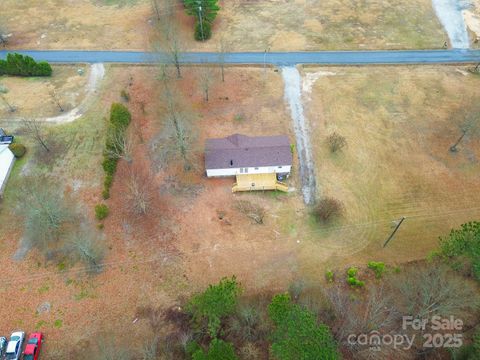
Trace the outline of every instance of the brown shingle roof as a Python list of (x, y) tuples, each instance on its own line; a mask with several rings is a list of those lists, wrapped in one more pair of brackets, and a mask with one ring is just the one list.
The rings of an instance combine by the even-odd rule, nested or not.
[(229, 168), (252, 167), (292, 165), (292, 156), (289, 139), (286, 135), (273, 136), (251, 137), (239, 134), (235, 134), (225, 138), (207, 139), (206, 144), (205, 163), (206, 169), (224, 169)]

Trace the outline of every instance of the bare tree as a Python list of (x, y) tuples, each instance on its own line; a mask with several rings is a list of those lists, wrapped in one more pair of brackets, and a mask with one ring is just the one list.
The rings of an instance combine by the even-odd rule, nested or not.
[(43, 252), (47, 254), (53, 250), (58, 250), (58, 243), (64, 234), (68, 232), (71, 222), (75, 215), (73, 206), (59, 189), (59, 186), (43, 176), (37, 176), (35, 177), (26, 177), (21, 185), (21, 196), (18, 202), (18, 213), (25, 216), (25, 223), (24, 238), (27, 243)]
[(344, 148), (347, 144), (346, 138), (343, 136), (335, 132), (334, 132), (327, 137), (327, 143), (331, 152), (334, 153)]
[(176, 99), (171, 91), (167, 90), (165, 94), (167, 105), (167, 118), (172, 125), (173, 133), (171, 137), (170, 137), (173, 142), (173, 146), (176, 151), (180, 156), (184, 163), (184, 170), (188, 172), (191, 168), (191, 165), (188, 156), (190, 148), (190, 138), (187, 133), (185, 125), (186, 121), (184, 113), (178, 111), (177, 109), (182, 107), (177, 104)]
[(227, 52), (228, 52), (229, 46), (225, 40), (226, 39), (222, 36), (220, 39), (219, 48), (219, 54), (218, 52), (220, 66), (221, 68), (221, 76), (222, 82), (225, 82), (225, 60)]
[(64, 112), (64, 108), (63, 107), (61, 104), (59, 97), (54, 87), (49, 90), (50, 97), (51, 95), (52, 100), (57, 107), (59, 108), (60, 112)]
[(166, 62), (174, 66), (177, 74), (177, 78), (181, 78), (181, 61), (180, 57), (182, 50), (181, 42), (178, 36), (179, 32), (175, 23), (174, 22), (173, 17), (163, 13), (158, 25), (159, 45), (160, 53), (166, 55), (166, 58), (160, 56), (160, 63)]
[(126, 200), (125, 205), (129, 211), (130, 211), (135, 215), (146, 215), (152, 206), (154, 188), (153, 177), (146, 165), (142, 163), (136, 163), (129, 167), (126, 179)]
[(65, 253), (69, 255), (74, 261), (79, 260), (85, 263), (88, 267), (90, 272), (100, 272), (102, 268), (101, 263), (104, 256), (104, 248), (98, 234), (94, 229), (92, 225), (85, 220), (82, 220), (78, 229), (71, 234), (67, 245), (65, 248)]
[(46, 136), (44, 126), (44, 122), (41, 121), (37, 119), (23, 119), (22, 121), (25, 127), (34, 140), (37, 141), (46, 152), (50, 152), (50, 148), (47, 144)]
[(466, 283), (457, 275), (452, 273), (449, 269), (442, 265), (436, 264), (428, 266), (411, 268), (404, 271), (401, 277), (395, 281), (396, 289), (400, 295), (400, 308), (405, 315), (409, 315), (419, 319), (423, 319), (428, 318), (434, 315), (447, 316), (462, 316), (467, 314), (479, 304), (478, 298), (475, 294), (474, 288)]
[(210, 68), (206, 66), (204, 66), (200, 68), (200, 84), (204, 94), (204, 99), (207, 103), (209, 100), (209, 92), (212, 81), (212, 72)]
[(123, 159), (129, 163), (131, 163), (133, 158), (133, 150), (136, 142), (135, 137), (132, 132), (124, 133), (120, 131), (113, 131), (108, 133), (108, 142), (110, 146), (108, 147), (107, 154), (110, 158)]
[(0, 97), (5, 104), (6, 104), (9, 109), (10, 112), (14, 112), (16, 111), (16, 107), (15, 107), (8, 102), (4, 95), (0, 93)]
[(251, 219), (257, 224), (263, 224), (266, 213), (265, 209), (259, 205), (246, 200), (237, 200), (234, 205), (237, 210)]

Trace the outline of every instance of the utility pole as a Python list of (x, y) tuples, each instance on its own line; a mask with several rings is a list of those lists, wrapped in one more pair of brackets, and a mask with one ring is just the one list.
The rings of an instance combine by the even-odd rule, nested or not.
[(270, 49), (270, 47), (268, 47), (265, 49), (264, 56), (264, 77), (266, 80), (266, 59), (267, 53)]
[(395, 228), (383, 245), (384, 249), (390, 241), (394, 236), (395, 234), (398, 230), (406, 218), (407, 217), (402, 216), (402, 217), (398, 223), (397, 224)]

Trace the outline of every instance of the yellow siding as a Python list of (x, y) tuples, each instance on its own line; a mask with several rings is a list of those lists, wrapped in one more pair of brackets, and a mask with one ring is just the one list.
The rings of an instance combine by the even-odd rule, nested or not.
[(265, 174), (236, 174), (237, 182), (233, 185), (232, 192), (243, 191), (275, 190), (287, 192), (289, 187), (284, 183), (277, 181), (275, 173), (269, 173)]

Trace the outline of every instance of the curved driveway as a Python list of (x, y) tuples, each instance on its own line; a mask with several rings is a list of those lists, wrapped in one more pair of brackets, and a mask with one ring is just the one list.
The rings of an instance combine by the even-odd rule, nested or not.
[[(471, 63), (480, 62), (480, 50), (452, 49), (454, 50), (406, 50), (366, 51), (330, 51), (308, 52), (241, 52), (224, 54), (224, 62), (228, 64), (266, 64), (285, 66), (299, 64), (342, 65), (396, 64), (437, 64), (460, 63)], [(37, 60), (43, 60), (54, 63), (117, 63), (150, 64), (161, 62), (169, 62), (169, 55), (149, 52), (123, 51), (101, 51), (55, 50), (16, 50), (10, 52), (16, 52), (31, 56)], [(181, 55), (181, 62), (185, 64), (219, 63), (221, 59), (219, 53), (205, 52), (188, 52)], [(0, 51), (0, 58), (4, 58), (9, 51)]]

